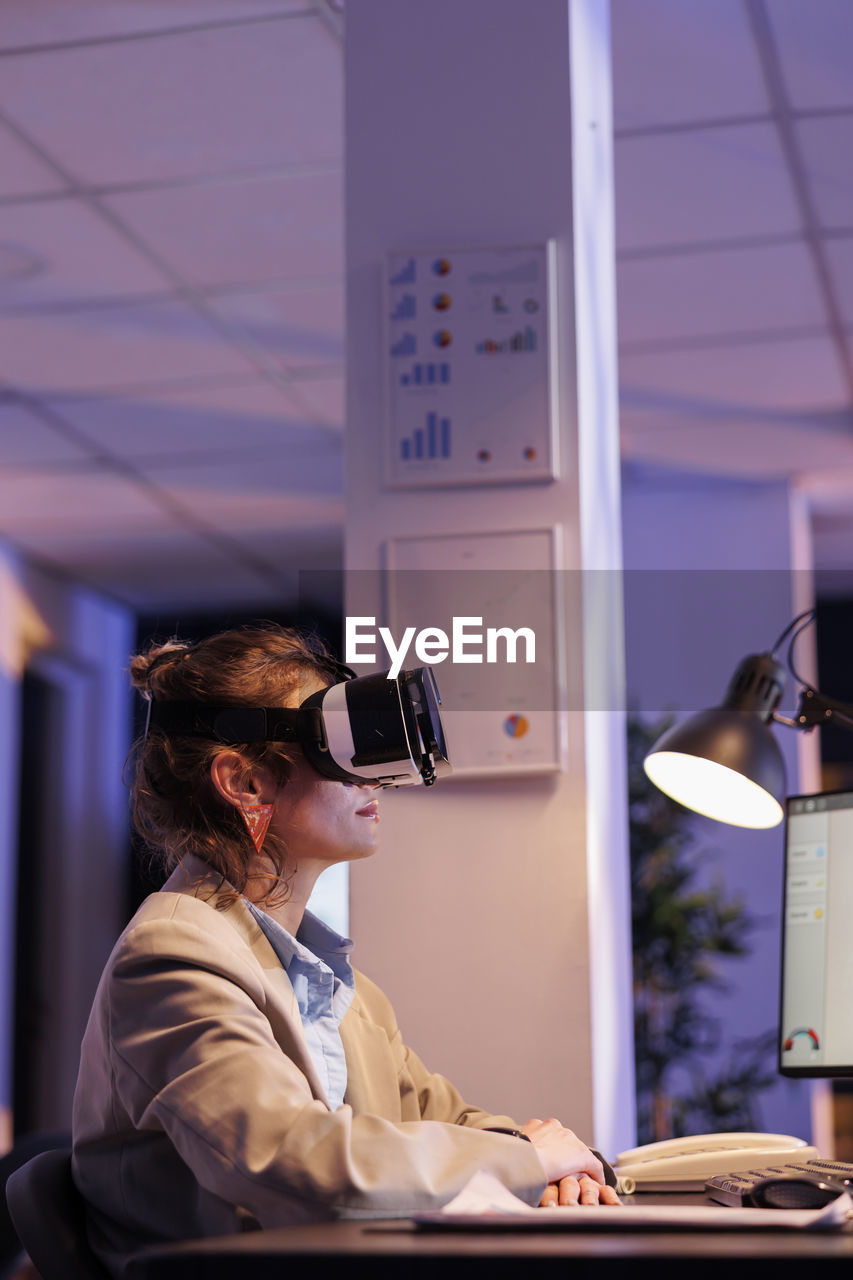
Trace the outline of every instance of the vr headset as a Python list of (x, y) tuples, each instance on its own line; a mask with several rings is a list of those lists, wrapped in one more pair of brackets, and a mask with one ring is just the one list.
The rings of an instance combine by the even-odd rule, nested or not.
[(309, 763), (323, 776), (337, 780), (386, 786), (432, 785), (438, 776), (451, 772), (439, 709), (440, 698), (432, 670), (422, 667), (401, 672), (391, 680), (386, 672), (358, 677), (343, 667), (350, 677), (310, 695), (298, 708), (223, 706), (196, 702), (150, 701), (147, 731), (157, 729), (169, 736), (209, 737), (230, 745), (264, 742), (297, 742)]

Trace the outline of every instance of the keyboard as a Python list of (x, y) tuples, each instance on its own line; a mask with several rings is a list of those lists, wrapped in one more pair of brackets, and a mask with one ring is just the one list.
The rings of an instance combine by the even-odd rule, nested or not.
[(800, 1162), (786, 1162), (757, 1169), (717, 1175), (706, 1180), (705, 1191), (709, 1198), (723, 1205), (741, 1207), (745, 1198), (756, 1183), (764, 1179), (780, 1175), (800, 1174), (842, 1184), (849, 1190), (853, 1189), (853, 1163), (815, 1159)]

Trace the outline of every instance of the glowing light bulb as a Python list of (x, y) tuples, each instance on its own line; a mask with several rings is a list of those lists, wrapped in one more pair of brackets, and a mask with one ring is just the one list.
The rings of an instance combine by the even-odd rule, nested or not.
[(705, 758), (680, 752), (665, 750), (651, 753), (644, 761), (645, 772), (652, 782), (669, 797), (704, 816), (731, 824), (753, 829), (765, 829), (778, 825), (783, 816), (782, 806), (770, 793), (737, 771)]

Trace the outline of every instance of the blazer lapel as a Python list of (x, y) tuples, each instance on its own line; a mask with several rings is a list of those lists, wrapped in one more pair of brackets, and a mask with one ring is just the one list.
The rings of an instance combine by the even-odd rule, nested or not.
[[(250, 950), (263, 971), (267, 996), (267, 1013), (275, 1038), (287, 1056), (293, 1060), (308, 1080), (313, 1096), (330, 1108), (329, 1101), (318, 1075), (306, 1041), (297, 1001), (291, 983), (280, 960), (243, 899), (239, 899), (219, 911), (220, 916), (232, 926)], [(233, 892), (233, 888), (197, 856), (189, 854), (180, 862), (160, 891), (186, 893), (208, 902), (214, 909), (220, 896)]]
[(361, 1011), (358, 993), (341, 1022), (340, 1031), (348, 1067), (348, 1082), (345, 1099), (355, 1114), (377, 1114), (396, 1122), (402, 1120), (400, 1090), (394, 1059), (389, 1051), (388, 1037), (384, 1029), (367, 1019)]

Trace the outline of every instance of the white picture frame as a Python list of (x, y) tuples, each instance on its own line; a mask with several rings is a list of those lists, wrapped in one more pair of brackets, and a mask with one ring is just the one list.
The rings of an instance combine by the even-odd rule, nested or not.
[[(453, 616), (482, 617), (484, 627), (529, 627), (536, 635), (535, 663), (457, 665), (449, 658), (431, 667), (442, 695), (442, 717), (446, 731), (454, 778), (555, 773), (565, 768), (566, 751), (565, 732), (566, 679), (560, 532), (558, 525), (541, 528), (396, 537), (386, 541), (386, 614), (393, 636), (401, 636), (406, 627), (437, 627), (450, 632)], [(417, 658), (409, 656), (407, 666), (419, 665)]]
[(383, 483), (393, 489), (552, 482), (559, 473), (556, 372), (555, 241), (529, 245), (399, 250), (388, 255), (385, 282), (386, 403)]

